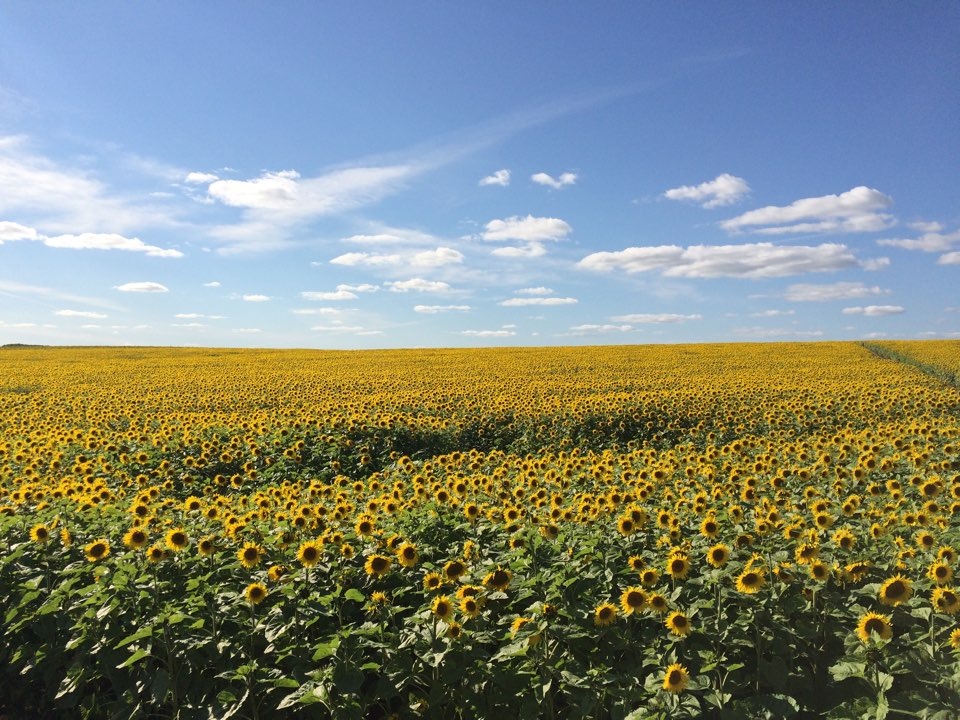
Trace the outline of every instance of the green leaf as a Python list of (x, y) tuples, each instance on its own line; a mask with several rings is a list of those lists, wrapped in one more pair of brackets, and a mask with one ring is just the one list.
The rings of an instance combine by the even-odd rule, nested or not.
[(344, 599), (352, 601), (362, 603), (366, 601), (366, 599), (362, 593), (358, 590), (354, 588), (350, 588), (344, 595)]
[(839, 682), (851, 677), (863, 678), (866, 665), (864, 661), (852, 661), (848, 660), (837, 663), (829, 668), (831, 674), (835, 681)]
[(114, 644), (114, 649), (119, 649), (139, 640), (152, 637), (153, 633), (153, 626), (146, 626), (135, 633), (126, 637), (115, 645)]
[(128, 658), (124, 662), (117, 666), (117, 669), (122, 669), (130, 666), (149, 656), (150, 654), (146, 649), (138, 649)]
[(314, 662), (330, 657), (336, 654), (336, 652), (340, 644), (340, 638), (335, 637), (327, 643), (322, 643), (316, 646), (312, 658)]

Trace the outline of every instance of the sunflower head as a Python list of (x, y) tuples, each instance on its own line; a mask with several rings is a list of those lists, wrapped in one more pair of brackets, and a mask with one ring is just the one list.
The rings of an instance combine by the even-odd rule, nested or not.
[(603, 627), (611, 625), (616, 620), (618, 613), (617, 607), (611, 603), (603, 603), (595, 607), (593, 618), (595, 625)]
[(89, 562), (97, 562), (106, 558), (110, 552), (110, 547), (107, 539), (100, 539), (90, 543), (85, 546), (84, 550), (86, 558)]
[(736, 578), (736, 589), (740, 592), (746, 594), (755, 594), (762, 588), (765, 582), (765, 576), (762, 571), (748, 567)]
[(868, 643), (871, 639), (873, 633), (875, 633), (882, 639), (887, 640), (892, 637), (892, 627), (889, 616), (879, 614), (872, 612), (868, 612), (860, 618), (856, 630), (856, 634), (863, 643)]
[(322, 554), (320, 545), (314, 541), (308, 541), (301, 544), (298, 550), (297, 558), (303, 567), (312, 567), (318, 563)]
[(46, 543), (50, 537), (50, 530), (45, 524), (37, 524), (31, 528), (29, 535), (32, 541), (38, 543)]
[(486, 575), (482, 583), (488, 587), (500, 591), (506, 590), (512, 579), (512, 573), (508, 570), (502, 568), (498, 568)]
[(680, 611), (673, 611), (666, 619), (664, 625), (672, 634), (678, 637), (683, 637), (690, 633), (691, 627), (690, 618)]
[(454, 612), (454, 607), (452, 602), (448, 596), (444, 595), (435, 598), (431, 606), (431, 611), (434, 616), (442, 620), (446, 620), (452, 617)]
[(446, 563), (443, 568), (443, 576), (449, 581), (454, 582), (465, 574), (466, 574), (467, 568), (464, 562), (460, 560), (451, 560)]
[(426, 590), (431, 591), (438, 590), (443, 584), (443, 578), (439, 573), (433, 572), (429, 572), (424, 577), (423, 583)]
[(364, 566), (365, 572), (369, 575), (376, 577), (382, 576), (388, 572), (392, 564), (392, 559), (384, 555), (374, 554), (368, 557)]
[(398, 560), (403, 567), (412, 567), (417, 564), (419, 557), (416, 546), (408, 542), (400, 545), (396, 552)]
[(237, 553), (238, 560), (245, 568), (252, 568), (259, 564), (263, 553), (262, 548), (253, 543), (246, 543)]
[(184, 530), (177, 528), (169, 531), (166, 536), (165, 541), (168, 548), (174, 552), (178, 552), (186, 547), (189, 541), (186, 533)]
[(913, 593), (911, 581), (907, 578), (901, 575), (897, 575), (883, 582), (880, 588), (879, 593), (879, 599), (882, 604), (890, 606), (897, 606), (909, 600)]
[(256, 605), (262, 602), (267, 596), (268, 592), (266, 586), (258, 581), (247, 586), (244, 594), (246, 601), (252, 605)]
[(715, 568), (721, 568), (726, 564), (730, 556), (730, 549), (723, 543), (712, 546), (707, 552), (707, 561), (709, 565)]
[(677, 662), (667, 667), (665, 672), (664, 681), (662, 686), (663, 690), (673, 693), (680, 693), (686, 688), (689, 682), (689, 671), (682, 665)]
[(960, 595), (954, 590), (950, 588), (938, 587), (933, 590), (931, 598), (933, 605), (938, 612), (950, 615), (953, 615), (960, 611)]
[(647, 596), (645, 591), (637, 587), (629, 587), (621, 594), (621, 608), (626, 616), (643, 610), (647, 603)]

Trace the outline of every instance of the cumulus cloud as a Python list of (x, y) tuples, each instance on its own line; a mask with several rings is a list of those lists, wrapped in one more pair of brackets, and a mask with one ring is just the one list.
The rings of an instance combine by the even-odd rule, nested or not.
[(893, 216), (882, 212), (892, 204), (892, 199), (879, 191), (865, 186), (858, 186), (844, 193), (800, 199), (787, 206), (768, 206), (750, 211), (720, 223), (721, 227), (729, 232), (735, 233), (744, 231), (769, 235), (824, 232), (847, 233), (880, 231), (893, 225)]
[(960, 264), (960, 251), (956, 251), (943, 254), (938, 260), (938, 264), (945, 265), (956, 265)]
[(149, 281), (140, 281), (138, 282), (129, 282), (114, 287), (117, 291), (126, 292), (155, 293), (162, 293), (169, 292), (168, 288), (160, 283)]
[(858, 306), (843, 308), (841, 312), (846, 315), (884, 316), (886, 315), (899, 314), (905, 312), (905, 308), (901, 306), (889, 305), (870, 305), (866, 306)]
[(26, 240), (35, 240), (39, 238), (37, 230), (33, 228), (9, 221), (2, 221), (0, 224), (0, 245), (7, 242)]
[(388, 282), (384, 284), (393, 292), (424, 292), (441, 293), (450, 290), (450, 284), (440, 281), (431, 281), (420, 278), (413, 278), (405, 281)]
[(435, 314), (449, 312), (466, 312), (471, 310), (471, 306), (467, 305), (417, 305), (413, 308), (415, 312), (423, 314)]
[(486, 224), (482, 239), (489, 241), (507, 241), (538, 242), (564, 239), (572, 230), (571, 226), (560, 218), (538, 217), (528, 215), (524, 217), (514, 216), (503, 219), (492, 220)]
[(339, 301), (357, 299), (356, 293), (346, 289), (338, 289), (334, 291), (304, 291), (299, 294), (304, 300), (320, 301)]
[(118, 234), (106, 233), (82, 233), (78, 235), (68, 234), (42, 238), (43, 244), (49, 247), (76, 249), (115, 250), (138, 252), (142, 252), (151, 257), (178, 258), (183, 257), (183, 253), (174, 249), (166, 249), (144, 243), (138, 238), (129, 238)]
[(72, 317), (92, 319), (103, 319), (109, 316), (108, 315), (101, 313), (90, 311), (79, 311), (70, 309), (56, 310), (53, 314), (62, 317)]
[(479, 181), (479, 186), (508, 186), (510, 182), (510, 170), (506, 169), (500, 169), (490, 175), (483, 178)]
[(531, 181), (537, 184), (546, 186), (557, 189), (575, 184), (578, 177), (577, 173), (567, 172), (562, 173), (559, 178), (555, 178), (545, 172), (540, 172), (531, 176)]
[(888, 238), (877, 240), (877, 245), (895, 247), (908, 250), (917, 250), (925, 252), (946, 252), (952, 250), (960, 241), (960, 229), (952, 233), (944, 233), (937, 231), (926, 232), (918, 238)]
[(507, 307), (542, 306), (556, 306), (578, 304), (578, 299), (570, 297), (518, 297), (508, 299), (500, 302), (499, 305)]
[(845, 245), (832, 243), (813, 246), (778, 246), (771, 243), (754, 243), (741, 245), (707, 246), (702, 245), (683, 247), (673, 245), (627, 248), (623, 251), (594, 253), (581, 259), (577, 265), (581, 269), (605, 272), (620, 270), (630, 273), (657, 271), (667, 277), (702, 278), (731, 277), (755, 279), (780, 277), (815, 272), (826, 272), (863, 266)]
[(662, 313), (660, 314), (630, 314), (611, 317), (610, 319), (616, 322), (635, 324), (673, 324), (702, 319), (702, 315), (698, 314), (676, 314)]
[(246, 302), (267, 302), (271, 300), (271, 297), (266, 295), (260, 294), (244, 294), (241, 299)]
[(699, 204), (706, 209), (730, 205), (735, 203), (749, 193), (750, 187), (744, 179), (724, 172), (713, 180), (704, 182), (695, 186), (682, 186), (664, 191), (663, 196), (668, 199), (682, 201), (691, 201)]
[(790, 316), (795, 314), (795, 310), (781, 310), (771, 309), (762, 311), (751, 313), (751, 317), (766, 318), (773, 317)]
[(497, 330), (463, 330), (460, 334), (473, 337), (507, 337), (516, 335), (515, 331), (507, 329), (501, 329)]
[(785, 299), (794, 302), (817, 302), (852, 299), (856, 299), (886, 294), (890, 292), (877, 286), (867, 286), (861, 282), (838, 282), (830, 284), (794, 284), (789, 286), (784, 294)]
[(515, 291), (515, 294), (520, 295), (531, 295), (535, 296), (550, 295), (554, 293), (554, 289), (542, 286), (537, 287), (532, 287), (519, 289)]

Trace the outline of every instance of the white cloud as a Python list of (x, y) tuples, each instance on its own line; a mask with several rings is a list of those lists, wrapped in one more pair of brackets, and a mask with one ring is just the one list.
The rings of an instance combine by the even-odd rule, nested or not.
[(350, 326), (335, 324), (330, 325), (318, 325), (310, 327), (312, 331), (339, 333), (337, 332), (356, 334), (364, 333), (365, 329), (361, 326)]
[(841, 312), (846, 315), (861, 314), (867, 316), (882, 316), (902, 313), (906, 310), (902, 306), (888, 305), (871, 305), (863, 307), (859, 306), (843, 308)]
[(750, 187), (744, 179), (727, 173), (723, 173), (713, 180), (705, 182), (695, 186), (682, 186), (665, 191), (663, 195), (666, 199), (694, 201), (705, 208), (712, 208), (730, 205), (735, 203), (749, 193)]
[(330, 264), (345, 266), (390, 267), (405, 267), (434, 268), (463, 262), (464, 254), (454, 249), (446, 247), (439, 247), (434, 250), (415, 252), (384, 254), (361, 252), (346, 253), (329, 260)]
[(39, 238), (37, 230), (11, 221), (2, 221), (0, 224), (0, 245), (6, 242), (25, 240), (35, 240)]
[(80, 311), (68, 309), (54, 311), (54, 315), (62, 317), (75, 317), (91, 319), (102, 319), (109, 316), (105, 314), (91, 311)]
[(879, 231), (891, 226), (893, 222), (892, 216), (879, 212), (892, 205), (892, 199), (877, 190), (863, 186), (858, 186), (844, 193), (800, 199), (787, 206), (769, 206), (750, 211), (720, 223), (721, 227), (730, 232), (748, 231), (760, 234), (771, 234), (830, 232), (845, 233)]
[(514, 336), (517, 334), (513, 330), (503, 329), (498, 330), (465, 330), (459, 333), (466, 336), (479, 337), (505, 337)]
[(295, 309), (291, 312), (296, 315), (336, 315), (341, 314), (341, 310), (336, 308), (323, 307), (319, 308), (311, 308)]
[(271, 300), (271, 297), (261, 294), (246, 294), (242, 296), (242, 300), (248, 302), (267, 302)]
[(553, 294), (555, 290), (542, 286), (537, 287), (523, 288), (515, 291), (515, 294), (520, 295), (532, 295), (536, 296), (549, 295)]
[(214, 320), (225, 319), (225, 316), (217, 315), (208, 315), (200, 313), (176, 313), (173, 317), (180, 319), (209, 319)]
[(408, 291), (441, 293), (450, 290), (449, 284), (439, 281), (431, 281), (420, 278), (415, 278), (403, 281), (389, 282), (384, 284), (393, 292), (410, 292)]
[(170, 325), (171, 327), (190, 328), (203, 328), (208, 326), (204, 323), (194, 322), (190, 322), (188, 323), (171, 323)]
[(413, 308), (415, 312), (423, 314), (435, 314), (449, 312), (466, 312), (472, 310), (469, 305), (417, 305)]
[(576, 173), (568, 172), (564, 172), (556, 179), (544, 172), (540, 172), (531, 176), (531, 179), (534, 183), (558, 189), (575, 184), (578, 177)]
[(49, 247), (76, 249), (115, 250), (138, 252), (142, 252), (151, 257), (178, 258), (183, 257), (183, 253), (174, 249), (166, 249), (144, 243), (138, 238), (129, 238), (118, 234), (108, 233), (82, 233), (78, 235), (67, 234), (51, 237), (42, 237), (43, 244)]
[(785, 299), (794, 302), (806, 302), (811, 301), (816, 302), (864, 298), (878, 295), (889, 294), (890, 291), (876, 286), (869, 287), (860, 282), (839, 282), (830, 284), (794, 284), (789, 286), (784, 294)]
[(772, 310), (767, 310), (751, 313), (751, 317), (766, 318), (773, 317), (790, 316), (795, 314), (795, 310), (780, 310), (770, 309)]
[(496, 256), (510, 258), (533, 258), (545, 255), (547, 251), (544, 245), (538, 242), (534, 242), (523, 246), (509, 246), (499, 247), (492, 250), (491, 254)]
[(482, 178), (479, 182), (479, 186), (489, 186), (493, 185), (500, 186), (508, 186), (510, 182), (510, 170), (506, 169), (501, 169), (488, 176)]
[(203, 286), (206, 287), (216, 288), (221, 287), (221, 283), (218, 281), (210, 281), (212, 282), (203, 283)]
[(806, 331), (777, 328), (753, 327), (742, 327), (735, 328), (733, 332), (737, 335), (755, 339), (784, 338), (811, 339), (818, 338), (823, 336), (823, 332), (819, 330)]
[(184, 182), (191, 184), (208, 184), (219, 180), (219, 177), (215, 174), (200, 172), (189, 172), (184, 179)]
[(113, 287), (115, 289), (122, 292), (159, 293), (164, 293), (169, 291), (168, 287), (156, 282), (144, 281), (142, 282), (130, 282)]
[(663, 313), (659, 314), (630, 314), (611, 317), (611, 321), (635, 324), (673, 324), (702, 319), (702, 315), (698, 314), (676, 314)]
[(563, 298), (559, 297), (521, 297), (519, 298), (511, 298), (500, 302), (499, 305), (507, 307), (540, 306), (555, 306), (577, 304), (578, 300), (576, 298), (568, 297)]
[(877, 240), (877, 245), (895, 247), (908, 250), (917, 250), (925, 252), (944, 252), (952, 250), (960, 241), (960, 229), (952, 233), (946, 234), (936, 231), (926, 233), (916, 239), (894, 238)]
[(919, 221), (908, 223), (909, 227), (920, 232), (928, 233), (941, 232), (945, 227), (940, 223), (935, 221), (927, 222), (929, 221)]
[(24, 295), (55, 299), (65, 302), (101, 307), (114, 310), (118, 309), (115, 304), (97, 298), (77, 295), (46, 287), (29, 285), (17, 282), (0, 280), (0, 295), (6, 295), (17, 297)]
[(828, 272), (862, 265), (845, 245), (832, 243), (815, 246), (778, 246), (771, 243), (756, 243), (740, 245), (710, 246), (698, 245), (685, 248), (673, 245), (645, 247), (631, 247), (621, 251), (593, 253), (580, 260), (576, 267), (583, 269), (607, 272), (618, 270), (633, 273), (657, 270), (667, 277), (704, 278), (727, 277), (750, 278), (772, 278), (814, 272)]
[(956, 265), (960, 264), (960, 251), (954, 251), (943, 255), (937, 260), (938, 264), (945, 265)]
[(306, 291), (299, 293), (303, 299), (321, 301), (338, 301), (356, 299), (358, 297), (354, 292), (344, 289), (340, 289), (331, 292), (313, 291)]
[(263, 329), (257, 328), (234, 328), (231, 332), (242, 334), (254, 334), (261, 333)]
[(339, 284), (336, 286), (336, 290), (340, 291), (344, 290), (350, 292), (358, 292), (362, 293), (371, 292), (377, 292), (380, 288), (376, 285), (366, 283), (356, 285), (344, 284)]
[(619, 332), (628, 332), (634, 329), (630, 324), (619, 325), (605, 324), (583, 324), (570, 327), (570, 330), (577, 333), (596, 333)]
[(528, 215), (524, 217), (514, 216), (503, 219), (495, 219), (486, 224), (482, 239), (489, 241), (506, 241), (513, 240), (525, 242), (539, 242), (549, 240), (559, 240), (565, 238), (572, 230), (569, 224), (559, 218), (539, 217)]

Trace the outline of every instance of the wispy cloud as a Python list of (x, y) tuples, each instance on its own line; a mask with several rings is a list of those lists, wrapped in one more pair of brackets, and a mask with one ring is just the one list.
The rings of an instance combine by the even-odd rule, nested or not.
[(451, 312), (467, 312), (471, 310), (471, 306), (467, 305), (415, 305), (413, 309), (415, 312), (423, 314), (435, 314)]
[(113, 288), (119, 291), (124, 292), (151, 293), (164, 293), (169, 292), (168, 288), (162, 284), (150, 281), (126, 282)]
[(750, 192), (749, 186), (744, 179), (727, 173), (723, 173), (713, 180), (704, 182), (694, 186), (685, 186), (669, 189), (663, 193), (663, 197), (671, 200), (695, 202), (705, 208), (713, 208), (735, 204)]
[(839, 282), (830, 284), (795, 284), (788, 286), (784, 295), (785, 299), (794, 302), (819, 302), (852, 299), (857, 299), (887, 294), (891, 291), (875, 286), (867, 286), (861, 282)]
[(797, 233), (852, 233), (878, 231), (890, 227), (893, 223), (893, 216), (882, 212), (892, 205), (892, 199), (879, 191), (865, 186), (859, 186), (843, 193), (800, 199), (786, 206), (768, 206), (750, 211), (720, 223), (721, 227), (729, 232), (751, 232), (756, 234), (775, 235)]
[(93, 311), (80, 311), (69, 309), (62, 309), (54, 312), (54, 315), (61, 317), (67, 317), (93, 319), (103, 319), (109, 316), (106, 314)]
[(846, 315), (863, 315), (873, 317), (905, 313), (905, 308), (901, 306), (891, 305), (869, 305), (867, 306), (858, 306), (843, 308), (841, 312)]
[(611, 321), (632, 324), (674, 324), (703, 319), (701, 314), (672, 314), (668, 313), (652, 314), (629, 314), (610, 317)]
[(578, 299), (570, 297), (517, 297), (501, 301), (499, 305), (507, 307), (546, 306), (557, 306), (577, 304)]

